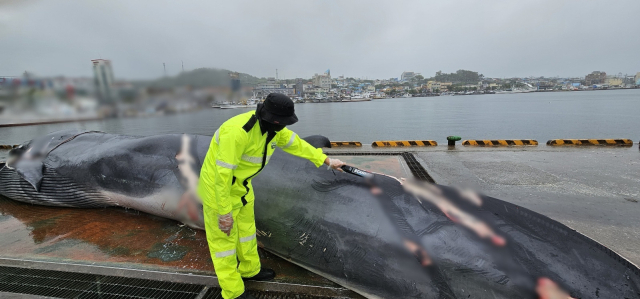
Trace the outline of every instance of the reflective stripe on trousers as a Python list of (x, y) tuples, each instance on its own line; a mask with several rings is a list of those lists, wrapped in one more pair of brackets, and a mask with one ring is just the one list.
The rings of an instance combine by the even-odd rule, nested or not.
[(245, 237), (240, 238), (239, 241), (242, 243), (244, 243), (252, 240), (255, 239), (256, 235), (255, 232), (253, 235)]
[[(257, 274), (260, 270), (260, 259), (258, 255), (255, 225), (254, 210), (254, 205), (252, 201), (246, 205), (232, 211), (234, 223), (229, 237), (218, 228), (218, 214), (216, 210), (203, 204), (205, 219), (205, 224), (206, 234), (210, 252), (216, 273), (222, 292), (222, 297), (226, 299), (236, 298), (244, 292), (244, 284), (241, 277), (251, 277)], [(238, 260), (241, 262), (238, 266)]]
[(223, 258), (228, 256), (235, 255), (236, 253), (236, 249), (231, 249), (233, 250), (229, 250), (220, 252), (216, 252), (215, 255), (216, 258)]

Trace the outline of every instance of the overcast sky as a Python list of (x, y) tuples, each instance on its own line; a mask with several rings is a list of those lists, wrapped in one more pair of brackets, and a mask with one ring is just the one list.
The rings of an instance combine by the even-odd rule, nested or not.
[(163, 61), (170, 75), (179, 73), (182, 60), (186, 70), (203, 67), (225, 68), (262, 77), (274, 76), (277, 68), (281, 78), (308, 77), (331, 68), (332, 76), (379, 78), (399, 77), (402, 71), (415, 71), (431, 77), (436, 71), (453, 72), (459, 69), (474, 70), (491, 77), (532, 76), (582, 76), (596, 69), (612, 74), (640, 72), (640, 0), (586, 1), (543, 0), (473, 1), (209, 1), (109, 0), (103, 1), (74, 1), (0, 0), (0, 76), (21, 75), (25, 70), (41, 75), (91, 76), (91, 59), (102, 58), (112, 60), (115, 76), (122, 79), (156, 78), (162, 75)]

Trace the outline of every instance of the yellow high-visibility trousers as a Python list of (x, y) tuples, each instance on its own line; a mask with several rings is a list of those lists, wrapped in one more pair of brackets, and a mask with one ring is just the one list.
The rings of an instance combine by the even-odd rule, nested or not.
[(218, 224), (218, 211), (204, 203), (203, 208), (206, 234), (210, 252), (219, 284), (222, 289), (222, 297), (226, 299), (233, 299), (243, 294), (245, 289), (242, 277), (251, 277), (257, 275), (260, 270), (260, 259), (257, 250), (256, 230), (254, 212), (254, 203), (250, 202), (238, 209), (234, 209), (232, 213), (234, 221), (230, 236), (228, 236), (219, 229)]

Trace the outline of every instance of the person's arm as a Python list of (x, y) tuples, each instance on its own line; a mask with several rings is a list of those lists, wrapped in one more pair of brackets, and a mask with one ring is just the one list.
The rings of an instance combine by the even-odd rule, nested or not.
[(245, 132), (242, 128), (233, 126), (223, 126), (220, 127), (217, 140), (218, 144), (218, 150), (216, 154), (216, 161), (214, 185), (218, 214), (223, 215), (230, 213), (232, 210), (232, 204), (230, 198), (230, 191), (235, 169), (237, 168), (242, 154), (246, 146), (246, 141), (247, 137)]
[(324, 162), (326, 165), (333, 169), (338, 170), (342, 172), (343, 170), (340, 168), (344, 165), (346, 165), (345, 163), (338, 159), (332, 159), (327, 157)]
[(285, 128), (279, 132), (278, 137), (277, 145), (287, 153), (309, 160), (317, 167), (325, 164), (335, 169), (339, 169), (340, 166), (345, 165), (339, 159), (330, 159), (323, 153), (321, 148), (315, 148), (305, 141), (292, 131), (286, 128)]

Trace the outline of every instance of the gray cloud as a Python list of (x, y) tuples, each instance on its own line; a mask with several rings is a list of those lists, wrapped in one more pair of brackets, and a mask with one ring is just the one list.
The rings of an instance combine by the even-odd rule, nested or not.
[(640, 12), (640, 0), (624, 0), (607, 2), (550, 0), (522, 1), (221, 1), (34, 1), (19, 5), (12, 1), (0, 0), (0, 75), (18, 75), (26, 70), (41, 75), (91, 75), (89, 59), (106, 58), (113, 60), (115, 75), (121, 78), (154, 78), (162, 75), (162, 62), (166, 63), (169, 74), (179, 73), (183, 59), (186, 69), (205, 67), (222, 67), (261, 76), (274, 76), (276, 67), (284, 78), (307, 77), (330, 68), (333, 75), (376, 78), (398, 77), (402, 71), (409, 70), (431, 75), (439, 70), (451, 72), (464, 67), (494, 77), (540, 75), (579, 76), (598, 69), (612, 73), (634, 73), (640, 70), (638, 55), (640, 40), (636, 37), (637, 17)]

